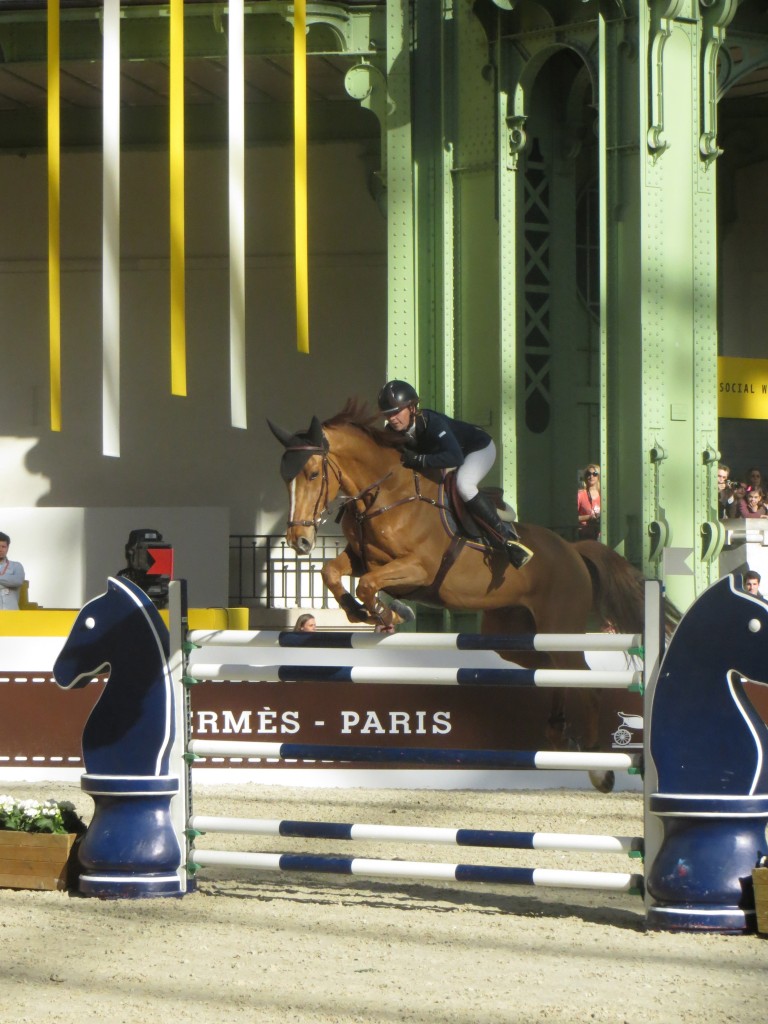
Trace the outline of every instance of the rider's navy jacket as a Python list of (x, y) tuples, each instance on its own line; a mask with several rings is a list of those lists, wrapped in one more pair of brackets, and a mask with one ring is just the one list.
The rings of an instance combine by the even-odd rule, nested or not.
[(486, 448), (491, 442), (491, 436), (479, 427), (447, 416), (430, 409), (422, 409), (417, 415), (415, 421), (415, 429), (405, 446), (424, 456), (425, 467), (438, 468), (457, 467), (463, 464), (465, 455)]

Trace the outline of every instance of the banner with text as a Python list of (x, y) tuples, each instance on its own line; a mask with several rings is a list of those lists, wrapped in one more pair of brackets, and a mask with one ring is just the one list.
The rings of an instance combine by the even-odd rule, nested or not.
[(768, 359), (718, 357), (718, 415), (723, 418), (768, 419)]

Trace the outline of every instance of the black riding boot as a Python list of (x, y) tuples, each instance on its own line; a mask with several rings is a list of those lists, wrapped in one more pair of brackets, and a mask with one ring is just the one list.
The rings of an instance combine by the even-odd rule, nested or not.
[(503, 524), (499, 518), (498, 513), (491, 499), (480, 491), (475, 497), (464, 503), (494, 548), (505, 551), (511, 565), (520, 570), (533, 556), (533, 552), (526, 545), (522, 543), (515, 529), (509, 524)]

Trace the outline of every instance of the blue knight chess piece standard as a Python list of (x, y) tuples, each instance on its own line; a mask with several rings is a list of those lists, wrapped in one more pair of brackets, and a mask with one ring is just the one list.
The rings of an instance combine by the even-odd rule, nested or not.
[(768, 729), (746, 694), (743, 679), (765, 684), (768, 667), (768, 604), (736, 589), (732, 577), (725, 577), (706, 590), (683, 616), (662, 662), (654, 696), (650, 748), (658, 776), (658, 791), (649, 797), (649, 811), (661, 819), (665, 835), (647, 877), (649, 926), (668, 929), (742, 931), (755, 927), (751, 872), (766, 849), (766, 823), (768, 819)]
[(184, 855), (170, 813), (171, 800), (180, 798), (180, 778), (170, 770), (174, 736), (174, 698), (169, 662), (169, 633), (149, 596), (127, 579), (109, 579), (107, 592), (86, 604), (77, 617), (66, 642), (54, 666), (54, 677), (63, 689), (84, 687), (98, 674), (108, 672), (108, 681), (86, 724), (82, 741), (85, 770), (81, 787), (94, 798), (94, 816), (78, 853), (82, 869), (79, 886), (83, 893), (100, 896), (164, 896), (183, 893), (180, 871)]

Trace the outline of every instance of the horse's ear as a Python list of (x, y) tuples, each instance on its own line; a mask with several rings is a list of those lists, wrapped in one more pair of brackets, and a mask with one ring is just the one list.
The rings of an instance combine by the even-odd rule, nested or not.
[(288, 447), (295, 443), (295, 436), (274, 424), (268, 419), (266, 421), (273, 434), (284, 447)]
[(317, 416), (313, 416), (310, 426), (307, 432), (307, 437), (311, 444), (319, 448), (327, 448), (327, 443), (323, 432), (322, 425)]

